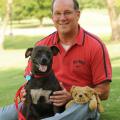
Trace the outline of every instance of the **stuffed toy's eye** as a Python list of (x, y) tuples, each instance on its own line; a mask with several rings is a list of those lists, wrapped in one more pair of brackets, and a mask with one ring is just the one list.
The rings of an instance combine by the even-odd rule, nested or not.
[(77, 93), (75, 93), (74, 96), (77, 96)]
[(88, 97), (88, 94), (86, 93), (83, 94), (87, 97)]

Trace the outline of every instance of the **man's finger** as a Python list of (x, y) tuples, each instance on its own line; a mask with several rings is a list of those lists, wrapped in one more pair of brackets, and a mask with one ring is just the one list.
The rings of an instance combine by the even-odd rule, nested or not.
[(64, 87), (62, 82), (60, 82), (60, 85), (63, 90), (66, 90), (65, 87)]
[(54, 96), (61, 95), (65, 95), (67, 93), (63, 90), (59, 91), (57, 91), (53, 92), (53, 96), (56, 95)]

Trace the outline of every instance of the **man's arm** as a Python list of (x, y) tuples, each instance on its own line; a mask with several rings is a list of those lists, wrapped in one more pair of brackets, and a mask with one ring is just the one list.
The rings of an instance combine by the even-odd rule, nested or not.
[(106, 82), (102, 82), (101, 84), (95, 86), (95, 88), (94, 88), (97, 92), (101, 100), (105, 100), (108, 99), (110, 90), (110, 81), (104, 81)]

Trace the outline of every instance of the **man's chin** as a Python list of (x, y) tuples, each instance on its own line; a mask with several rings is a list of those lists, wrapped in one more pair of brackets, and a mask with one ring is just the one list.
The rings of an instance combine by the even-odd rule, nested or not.
[(70, 33), (70, 31), (69, 31), (65, 29), (63, 30), (57, 31), (59, 32), (63, 35), (66, 35)]

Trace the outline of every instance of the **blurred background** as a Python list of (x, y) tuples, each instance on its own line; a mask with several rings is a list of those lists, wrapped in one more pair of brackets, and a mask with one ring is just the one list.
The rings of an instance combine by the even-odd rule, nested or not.
[[(0, 106), (9, 105), (7, 104), (13, 103), (14, 96), (16, 91), (25, 81), (23, 76), (25, 67), (26, 67), (28, 59), (25, 59), (24, 55), (26, 48), (34, 46), (35, 42), (42, 39), (44, 37), (55, 31), (51, 17), (51, 0), (0, 0)], [(119, 92), (120, 82), (120, 29), (120, 0), (78, 0), (80, 6), (81, 16), (79, 22), (82, 27), (90, 32), (99, 36), (106, 45), (108, 49), (110, 55), (113, 71), (113, 81), (111, 84), (111, 89), (110, 96), (109, 100), (103, 102), (104, 108), (105, 106), (105, 111), (102, 115), (101, 120), (119, 120), (120, 106), (120, 96)]]

